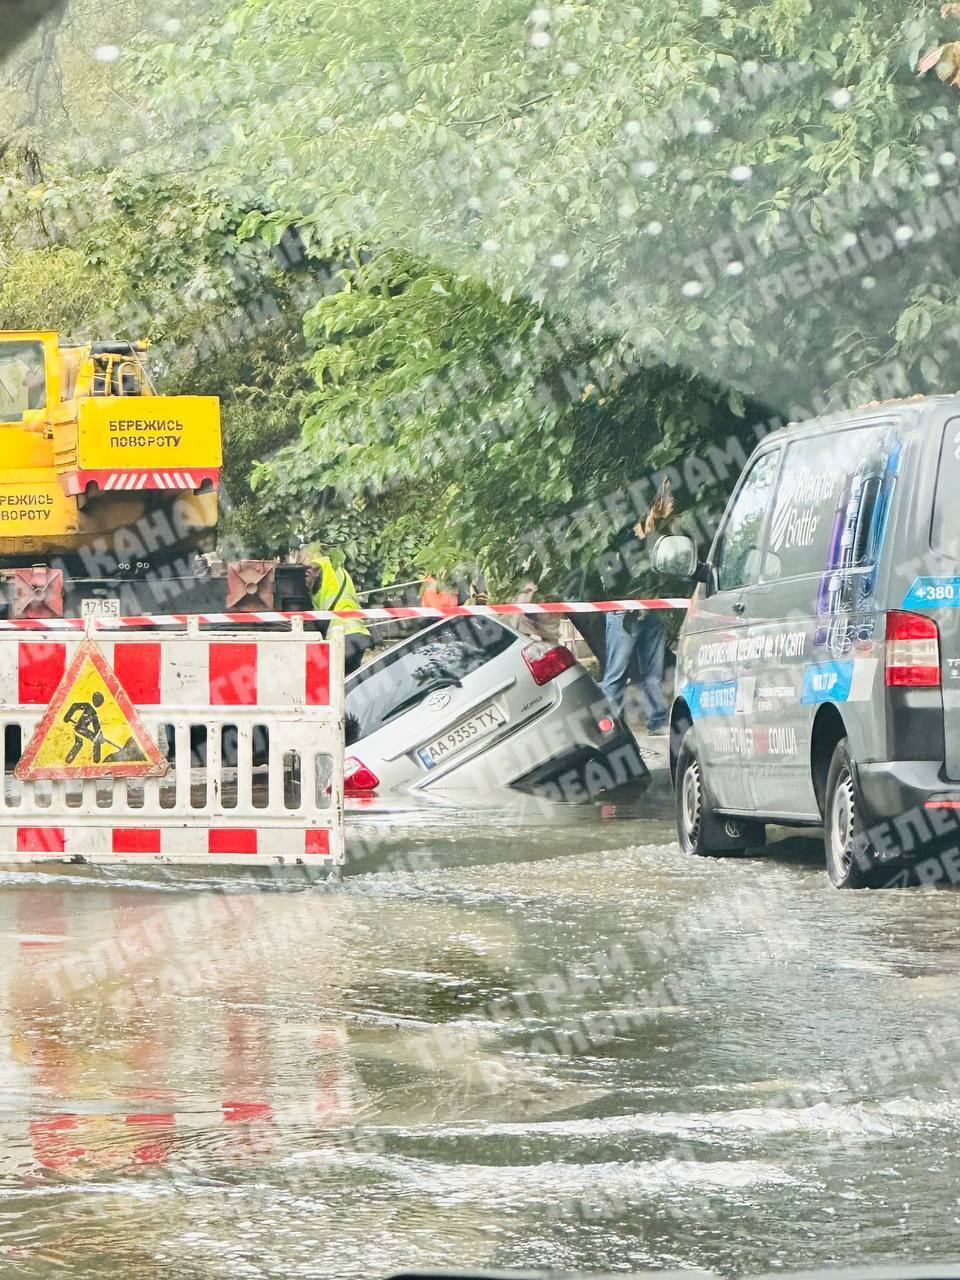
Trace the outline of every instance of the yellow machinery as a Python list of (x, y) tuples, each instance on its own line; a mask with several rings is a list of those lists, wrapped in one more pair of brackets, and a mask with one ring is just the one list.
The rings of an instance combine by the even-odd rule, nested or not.
[(217, 502), (222, 460), (219, 398), (157, 395), (142, 358), (147, 344), (122, 341), (66, 343), (53, 331), (0, 331), (0, 617), (41, 618), (92, 614), (126, 615), (311, 608), (304, 566), (272, 560), (246, 560), (224, 563), (215, 553)]
[[(150, 524), (155, 563), (188, 550), (207, 550), (213, 546), (222, 455), (218, 398), (157, 395), (142, 360), (145, 344), (120, 341), (65, 344), (51, 331), (0, 331), (0, 565), (13, 566), (78, 555), (82, 573), (85, 547), (128, 554), (132, 530)], [(165, 515), (167, 531), (157, 539), (158, 518)]]

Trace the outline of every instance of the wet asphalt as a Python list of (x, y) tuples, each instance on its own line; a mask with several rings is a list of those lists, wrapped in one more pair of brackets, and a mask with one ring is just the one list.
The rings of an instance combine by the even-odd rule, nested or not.
[(685, 858), (674, 840), (669, 789), (661, 767), (646, 792), (581, 806), (545, 806), (509, 795), (375, 803), (348, 814), (350, 874), (331, 887), (266, 872), (148, 868), (21, 868), (0, 873), (0, 1262), (3, 1276), (371, 1277), (414, 1266), (552, 1267), (590, 1272), (694, 1265), (732, 1276), (836, 1262), (949, 1259), (958, 1253), (960, 961), (956, 892), (929, 889), (843, 894), (829, 888), (816, 835), (776, 834), (766, 854), (718, 861)]

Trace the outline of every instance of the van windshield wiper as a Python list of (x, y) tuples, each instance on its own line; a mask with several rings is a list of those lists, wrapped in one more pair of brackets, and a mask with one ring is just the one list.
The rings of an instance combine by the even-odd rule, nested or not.
[(383, 718), (384, 721), (391, 719), (405, 710), (417, 704), (434, 691), (451, 687), (462, 688), (462, 681), (452, 677), (447, 679), (437, 681), (419, 690), (393, 707)]

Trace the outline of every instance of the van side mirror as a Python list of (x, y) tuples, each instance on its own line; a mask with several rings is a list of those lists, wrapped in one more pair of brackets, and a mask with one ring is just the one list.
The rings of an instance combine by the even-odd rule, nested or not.
[(651, 559), (654, 570), (662, 575), (688, 578), (696, 576), (699, 565), (696, 548), (692, 538), (684, 534), (671, 534), (660, 537), (654, 546)]

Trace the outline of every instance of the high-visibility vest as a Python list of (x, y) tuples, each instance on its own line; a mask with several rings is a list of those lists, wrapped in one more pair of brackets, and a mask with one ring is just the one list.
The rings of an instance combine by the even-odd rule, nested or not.
[(457, 591), (446, 591), (441, 589), (433, 575), (428, 575), (421, 590), (420, 597), (420, 605), (428, 607), (446, 607), (457, 606), (459, 602)]
[[(352, 578), (345, 567), (338, 569), (334, 566), (329, 557), (318, 557), (314, 562), (320, 571), (320, 581), (312, 599), (317, 610), (360, 609), (360, 605)], [(339, 627), (344, 635), (359, 634), (369, 635), (369, 629), (361, 618), (330, 621), (330, 627)]]

